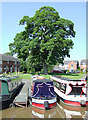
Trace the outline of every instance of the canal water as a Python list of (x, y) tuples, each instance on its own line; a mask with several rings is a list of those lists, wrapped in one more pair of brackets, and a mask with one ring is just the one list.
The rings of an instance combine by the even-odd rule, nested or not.
[[(3, 118), (61, 118), (63, 119), (68, 118), (72, 119), (73, 118), (82, 118), (83, 120), (87, 120), (88, 118), (88, 107), (75, 107), (67, 105), (66, 106), (63, 102), (59, 101), (61, 102), (57, 103), (57, 106), (52, 109), (48, 110), (44, 110), (38, 109), (34, 107), (33, 108), (30, 104), (28, 107), (20, 108), (22, 107), (13, 107), (13, 106), (8, 108), (1, 111), (0, 112), (0, 119)], [(22, 81), (28, 84), (29, 80), (24, 80)]]
[(71, 118), (69, 119), (76, 118), (83, 118), (83, 120), (87, 120), (88, 118), (88, 114), (87, 116), (88, 112), (88, 108), (86, 107), (75, 107), (66, 105), (60, 101), (61, 102), (56, 104), (58, 105), (52, 109), (48, 110), (44, 110), (38, 109), (34, 107), (33, 107), (30, 105), (27, 107), (22, 108), (18, 107), (10, 107), (1, 111), (0, 112), (1, 115), (0, 116), (2, 115), (2, 118), (63, 118), (61, 119), (67, 118)]

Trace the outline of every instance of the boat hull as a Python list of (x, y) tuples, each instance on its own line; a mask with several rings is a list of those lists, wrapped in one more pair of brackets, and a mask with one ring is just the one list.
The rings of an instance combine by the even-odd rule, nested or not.
[(4, 109), (9, 107), (9, 106), (12, 102), (12, 101), (9, 97), (9, 99), (2, 101), (0, 101), (0, 110)]
[(87, 106), (88, 104), (87, 100), (86, 103), (82, 105), (82, 103), (81, 105), (79, 101), (74, 101), (64, 100), (64, 103), (69, 105), (78, 106)]
[[(50, 109), (56, 106), (56, 98), (50, 100), (46, 100), (36, 99), (32, 98), (32, 106), (33, 106), (40, 109)], [(48, 102), (48, 107), (47, 105)], [(46, 102), (46, 106), (45, 104)]]
[[(61, 101), (60, 100), (67, 105), (74, 106), (80, 106), (78, 107), (85, 106), (83, 107), (88, 106), (88, 101), (85, 101), (85, 104), (82, 105), (80, 102), (81, 101), (75, 101), (77, 100), (73, 101), (72, 99), (70, 100), (65, 99), (61, 97), (61, 96), (57, 94), (57, 99), (58, 97), (57, 102)], [(78, 100), (77, 97), (76, 99)]]

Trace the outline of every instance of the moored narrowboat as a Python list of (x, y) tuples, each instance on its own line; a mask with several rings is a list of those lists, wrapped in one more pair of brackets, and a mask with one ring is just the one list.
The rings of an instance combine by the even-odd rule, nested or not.
[(86, 92), (87, 86), (87, 84), (85, 80), (70, 80), (70, 79), (58, 76), (51, 76), (50, 79), (52, 79), (54, 84), (54, 90), (58, 97), (56, 98), (58, 98), (64, 102), (65, 104), (75, 106), (84, 106), (88, 105), (88, 101)]
[(11, 77), (0, 77), (0, 109), (3, 109), (9, 107), (9, 106), (13, 101), (13, 100), (19, 92), (21, 89), (23, 85), (22, 81), (21, 80), (18, 76), (15, 76)]
[(31, 80), (43, 79), (45, 79), (45, 77), (38, 75), (34, 75), (30, 77), (33, 79)]
[(52, 108), (56, 106), (56, 94), (54, 93), (54, 89), (53, 82), (51, 80), (45, 79), (37, 79), (33, 81), (32, 92), (31, 90), (32, 94), (31, 92), (32, 96), (32, 106), (42, 109), (48, 109)]

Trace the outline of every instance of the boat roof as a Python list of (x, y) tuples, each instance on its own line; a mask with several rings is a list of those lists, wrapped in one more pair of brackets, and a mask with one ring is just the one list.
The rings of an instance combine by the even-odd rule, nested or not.
[(52, 82), (52, 80), (48, 79), (37, 79), (32, 82)]
[(51, 77), (55, 77), (62, 80), (69, 81), (77, 81), (75, 82), (80, 81), (84, 81), (86, 80), (76, 79), (69, 79), (64, 77), (58, 76), (53, 76)]
[(0, 81), (6, 81), (7, 82), (12, 80), (8, 77), (0, 77)]
[(18, 76), (11, 76), (13, 77), (2, 76), (1, 78), (0, 76), (0, 81), (4, 81), (8, 82), (12, 80), (13, 79), (20, 77)]

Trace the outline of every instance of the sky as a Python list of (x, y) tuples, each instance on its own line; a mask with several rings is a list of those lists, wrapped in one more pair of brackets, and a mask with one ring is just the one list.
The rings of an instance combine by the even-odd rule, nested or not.
[(74, 24), (74, 30), (76, 31), (76, 35), (74, 39), (73, 37), (72, 39), (74, 43), (73, 49), (70, 50), (70, 58), (65, 58), (65, 60), (78, 60), (85, 59), (86, 57), (86, 2), (67, 2), (37, 2), (33, 1), (35, 2), (1, 2), (0, 5), (1, 14), (0, 14), (2, 19), (0, 21), (1, 24), (0, 25), (2, 29), (0, 29), (0, 35), (1, 33), (0, 40), (0, 54), (2, 54), (6, 52), (9, 52), (9, 44), (14, 42), (14, 38), (16, 34), (21, 32), (22, 31), (23, 31), (25, 26), (21, 25), (19, 25), (19, 21), (24, 17), (22, 16), (27, 16), (32, 17), (36, 14), (34, 13), (43, 6), (49, 6), (54, 7), (57, 12), (59, 13), (60, 17), (66, 19), (71, 20)]

